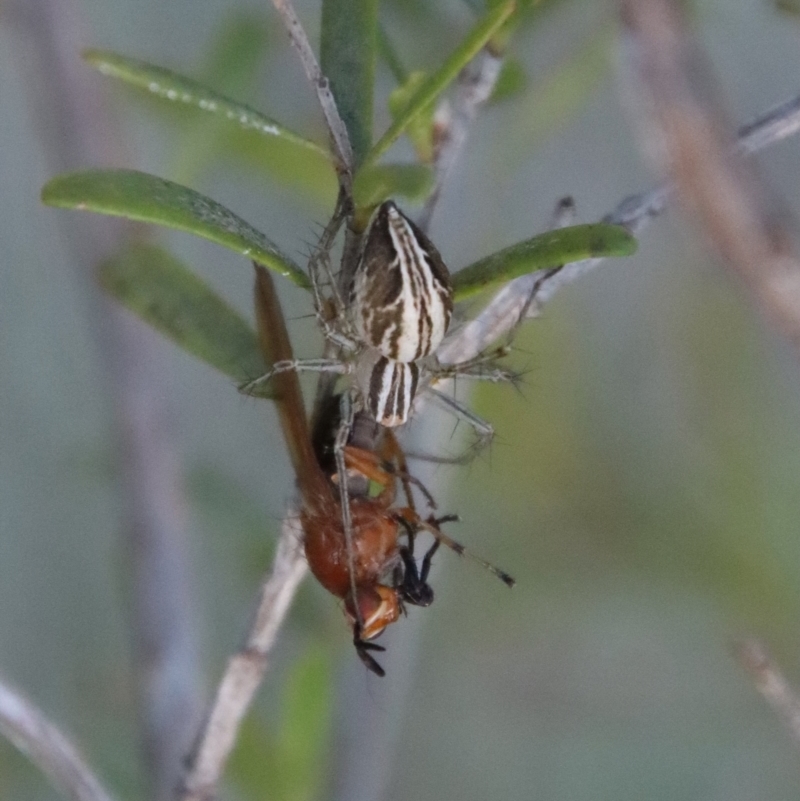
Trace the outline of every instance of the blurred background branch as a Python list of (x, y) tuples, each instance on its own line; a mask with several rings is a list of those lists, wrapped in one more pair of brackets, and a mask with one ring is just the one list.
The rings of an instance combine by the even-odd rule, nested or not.
[(75, 801), (113, 801), (113, 797), (109, 795), (72, 744), (29, 700), (0, 680), (0, 731), (7, 738), (43, 772), (63, 795)]
[[(198, 711), (200, 680), (187, 536), (187, 514), (174, 429), (174, 416), (163, 391), (166, 375), (153, 346), (149, 331), (96, 289), (93, 272), (141, 232), (132, 225), (84, 216), (52, 215), (64, 229), (64, 239), (81, 271), (74, 278), (84, 295), (92, 332), (102, 362), (116, 422), (115, 443), (124, 513), (122, 528), (131, 574), (131, 620), (143, 744), (152, 784), (152, 798), (164, 801), (170, 798), (179, 774), (180, 759), (187, 748)], [(79, 54), (87, 39), (82, 25), (80, 4), (73, 0), (9, 0), (0, 9), (0, 21), (12, 26), (15, 36), (15, 55), (28, 82), (37, 127), (44, 136), (48, 168), (54, 173), (91, 165), (117, 165), (127, 162), (124, 143), (113, 121), (101, 80), (82, 65)]]
[(303, 534), (298, 514), (290, 509), (286, 515), (271, 572), (261, 587), (257, 608), (242, 648), (229, 659), (205, 720), (186, 762), (179, 797), (183, 801), (208, 801), (216, 797), (218, 786), (242, 724), (269, 666), (269, 656), (294, 598), (297, 589), (308, 569), (303, 550)]
[(721, 107), (718, 92), (703, 53), (688, 29), (686, 6), (676, 0), (622, 0), (620, 8), (627, 41), (628, 64), (635, 88), (630, 102), (640, 124), (643, 151), (674, 179), (683, 202), (692, 212), (724, 264), (739, 272), (769, 318), (800, 349), (800, 265), (797, 261), (789, 219), (782, 203), (773, 195), (752, 163), (746, 163), (733, 148), (734, 134)]
[[(481, 386), (471, 402), (499, 430), (493, 454), (463, 470), (426, 474), (444, 510), (462, 514), (457, 538), (519, 575), (513, 597), (447, 556), (437, 556), (436, 606), (415, 614), (388, 637), (387, 681), (372, 680), (354, 658), (341, 611), (312, 581), (303, 588), (269, 658), (269, 676), (241, 727), (221, 794), (236, 797), (367, 799), (529, 797), (532, 785), (544, 799), (613, 797), (622, 801), (648, 796), (783, 799), (797, 790), (796, 753), (724, 648), (733, 631), (757, 631), (770, 641), (788, 673), (797, 660), (798, 542), (796, 535), (800, 402), (795, 363), (762, 327), (725, 275), (710, 267), (680, 219), (666, 214), (635, 257), (588, 276), (518, 335), (515, 362), (529, 353), (527, 395)], [(73, 332), (78, 312), (54, 267), (70, 254), (50, 229), (55, 218), (35, 202), (35, 190), (61, 166), (43, 165), (61, 134), (40, 115), (26, 119), (24, 102), (60, 103), (61, 66), (22, 71), (34, 52), (11, 26), (0, 30), (0, 62), (7, 77), (1, 97), (2, 239), (10, 268), (0, 271), (0, 527), (0, 624), (4, 669), (83, 742), (103, 776), (125, 797), (151, 797), (135, 760), (133, 714), (144, 705), (132, 696), (113, 558), (103, 544), (115, 524), (109, 496), (118, 476), (94, 456), (108, 447), (86, 400), (103, 392), (81, 369), (97, 355)], [(647, 180), (609, 78), (618, 42), (611, 33), (617, 4), (551, 0), (508, 52), (522, 81), (470, 124), (469, 154), (451, 173), (435, 211), (435, 242), (453, 269), (546, 226), (554, 200), (568, 192), (592, 220)], [(181, 422), (192, 435), (181, 455), (195, 478), (191, 499), (204, 578), (198, 593), (216, 676), (235, 647), (242, 609), (271, 558), (280, 522), (270, 517), (294, 490), (275, 428), (261, 427), (264, 405), (232, 398), (230, 385), (167, 345), (150, 359), (149, 339), (139, 353), (150, 371), (162, 359), (181, 393)], [(231, 14), (199, 13), (191, 0), (146, 5), (112, 0), (92, 4), (83, 46), (108, 47), (201, 77), (219, 91), (275, 113), (322, 142), (319, 112), (269, 4), (223, 4)], [(184, 108), (169, 109), (120, 89), (119, 106), (136, 158), (109, 152), (102, 163), (135, 165), (177, 179), (164, 154), (179, 147), (193, 187), (200, 168), (213, 196), (230, 201), (288, 249), (315, 237), (308, 220), (326, 220), (336, 189), (326, 162), (243, 130), (230, 135)], [(709, 50), (739, 119), (796, 90), (797, 30), (766, 1), (758, 4), (692, 3), (692, 26)], [(407, 65), (429, 70), (485, 5), (405, 0), (381, 5), (382, 22)], [(251, 288), (239, 258), (180, 234), (162, 240), (237, 308), (250, 308)], [(50, 799), (36, 772), (0, 742), (0, 796)], [(672, 203), (671, 188), (624, 201), (613, 214), (638, 230)], [(761, 165), (796, 207), (798, 179), (796, 149), (775, 148)], [(308, 298), (290, 288), (284, 293), (299, 353), (317, 355), (316, 326), (302, 320)], [(203, 43), (225, 31), (245, 31), (231, 58), (201, 63)], [(374, 121), (385, 123), (391, 75), (379, 62)], [(543, 282), (533, 313), (590, 263)], [(115, 138), (76, 143), (92, 153), (63, 163), (63, 169), (91, 163)], [(89, 219), (67, 214), (81, 265)], [(798, 128), (791, 108), (772, 116), (781, 137)], [(113, 221), (97, 220), (96, 237), (114, 230), (107, 253), (119, 246)], [(452, 420), (429, 420), (447, 448)], [(330, 702), (338, 685), (340, 714), (331, 737)], [(319, 660), (297, 680), (309, 652)], [(513, 324), (513, 305), (499, 316)]]
[(750, 640), (741, 644), (737, 650), (740, 662), (750, 675), (756, 688), (773, 710), (784, 723), (796, 747), (800, 749), (800, 699), (771, 657), (764, 645), (756, 640)]

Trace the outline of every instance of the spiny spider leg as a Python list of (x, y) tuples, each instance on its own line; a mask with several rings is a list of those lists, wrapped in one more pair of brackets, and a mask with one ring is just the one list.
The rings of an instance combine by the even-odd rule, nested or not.
[(430, 376), (432, 380), (436, 380), (464, 375), (468, 377), (493, 381), (512, 380), (514, 374), (497, 368), (483, 374), (475, 369), (494, 362), (507, 356), (511, 350), (508, 344), (479, 354), (473, 358), (453, 364), (439, 364), (431, 369), (426, 369), (426, 376)]
[[(351, 594), (352, 599), (358, 598), (355, 573), (354, 550), (354, 536), (351, 512), (347, 473), (345, 458), (345, 449), (353, 425), (355, 412), (352, 400), (349, 393), (345, 391), (340, 398), (340, 423), (334, 444), (334, 455), (339, 478), (338, 485), (340, 497), (342, 520), (345, 538)], [(360, 639), (360, 633), (364, 625), (359, 606), (355, 604), (356, 622), (355, 629)]]
[(461, 456), (445, 457), (411, 451), (406, 451), (407, 457), (438, 464), (468, 464), (490, 443), (494, 436), (494, 429), (492, 425), (468, 409), (454, 398), (428, 385), (424, 390), (442, 405), (447, 407), (459, 419), (463, 420), (469, 424), (477, 435), (477, 439)]
[[(347, 216), (346, 202), (340, 192), (333, 216), (325, 228), (308, 263), (309, 277), (312, 287), (316, 315), (324, 334), (325, 338), (337, 346), (352, 351), (357, 350), (358, 346), (357, 339), (347, 323), (347, 317), (338, 282), (333, 273), (330, 262), (330, 253), (337, 235)], [(321, 273), (320, 266), (324, 271), (332, 295), (329, 301), (323, 297), (321, 287), (325, 282)], [(347, 327), (343, 331), (330, 324), (332, 319), (337, 320), (337, 325)]]
[[(401, 481), (408, 504), (411, 509), (415, 511), (415, 505), (413, 495), (411, 491), (411, 485), (416, 486), (424, 497), (429, 508), (435, 510), (437, 505), (432, 495), (422, 481), (409, 473), (406, 455), (393, 434), (387, 429), (386, 437), (385, 458), (394, 473)], [(396, 468), (390, 464), (393, 458), (397, 464)]]
[(563, 269), (564, 265), (562, 264), (557, 266), (543, 271), (541, 275), (535, 280), (524, 304), (521, 308), (516, 321), (507, 333), (505, 347), (510, 348), (521, 326), (524, 322), (541, 288), (546, 282)]
[[(321, 235), (308, 264), (309, 274), (314, 294), (315, 306), (318, 312), (322, 312), (324, 303), (320, 291), (322, 282), (319, 270), (320, 263), (324, 264), (329, 277), (330, 273), (329, 255), (339, 231), (347, 216), (346, 202), (343, 193), (339, 193), (333, 215)], [(332, 281), (332, 291), (338, 306), (337, 311), (343, 307), (336, 283)]]
[(352, 370), (352, 364), (333, 359), (295, 359), (291, 360), (284, 360), (276, 362), (268, 372), (257, 378), (240, 385), (237, 389), (243, 394), (257, 397), (269, 392), (269, 381), (277, 374), (290, 371), (299, 372), (326, 372), (342, 374), (349, 374)]

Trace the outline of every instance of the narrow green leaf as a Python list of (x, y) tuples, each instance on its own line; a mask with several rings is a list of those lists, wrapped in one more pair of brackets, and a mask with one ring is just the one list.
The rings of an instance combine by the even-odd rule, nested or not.
[(489, 101), (494, 103), (508, 99), (522, 94), (527, 87), (528, 81), (526, 73), (522, 64), (519, 60), (511, 58), (506, 58), (503, 63), (499, 76)]
[(547, 269), (588, 258), (626, 256), (633, 254), (638, 246), (635, 239), (624, 227), (604, 224), (587, 224), (552, 230), (506, 248), (474, 263), (454, 274), (452, 278), (455, 300), (461, 300), (490, 286), (505, 282), (536, 270)]
[(780, 11), (795, 15), (800, 15), (800, 2), (797, 0), (775, 0), (775, 7)]
[(337, 196), (338, 186), (335, 174), (321, 156), (299, 148), (284, 140), (267, 140), (251, 131), (229, 129), (217, 141), (215, 156), (220, 159), (223, 165), (234, 164), (239, 168), (244, 167), (248, 175), (259, 181), (263, 177), (276, 182), (305, 197), (324, 208), (333, 207)]
[[(264, 64), (268, 42), (268, 28), (264, 15), (250, 12), (234, 11), (226, 16), (215, 35), (198, 75), (199, 81), (229, 96), (248, 97), (264, 72)], [(224, 154), (224, 138), (232, 132), (240, 134), (248, 130), (232, 124), (225, 116), (205, 114), (198, 106), (181, 106), (176, 109), (173, 104), (163, 104), (154, 96), (160, 110), (187, 112), (179, 114), (180, 127), (171, 141), (174, 161), (169, 173), (178, 183), (191, 184), (206, 170), (213, 167), (214, 161)], [(250, 129), (250, 134), (259, 139), (262, 146), (277, 149), (288, 140), (280, 137), (266, 137)], [(304, 146), (300, 151), (303, 155), (318, 161), (320, 156)]]
[(297, 661), (285, 684), (281, 719), (282, 723), (279, 742), (287, 768), (291, 767), (295, 785), (295, 797), (315, 797), (323, 773), (325, 754), (330, 733), (333, 703), (330, 661), (326, 651), (318, 645), (312, 645)]
[(224, 206), (191, 189), (146, 173), (128, 170), (91, 170), (58, 176), (46, 184), (42, 191), (42, 200), (47, 205), (91, 211), (159, 225), (196, 234), (241, 254), (288, 278), (298, 285), (306, 288), (310, 285), (307, 276), (289, 257), (284, 255), (266, 236)]
[(107, 51), (97, 50), (88, 50), (83, 53), (84, 60), (102, 73), (146, 90), (163, 99), (192, 106), (229, 122), (255, 131), (266, 136), (283, 138), (310, 150), (330, 156), (325, 148), (296, 134), (255, 109), (226, 97), (198, 82), (163, 68)]
[(269, 26), (266, 14), (240, 9), (233, 9), (226, 14), (215, 32), (207, 52), (202, 59), (202, 66), (200, 70), (200, 82), (207, 84), (226, 94), (233, 93), (247, 93), (251, 89), (257, 69), (261, 68), (267, 51), (269, 38)]
[(421, 201), (430, 193), (434, 182), (434, 175), (432, 169), (426, 166), (413, 164), (392, 164), (390, 165), (377, 165), (359, 172), (353, 186), (354, 201), (357, 208), (371, 208), (394, 196), (401, 196), (413, 201)]
[(397, 139), (414, 119), (435, 101), (438, 96), (446, 89), (464, 67), (484, 46), (515, 10), (516, 0), (507, 0), (486, 13), (439, 69), (431, 75), (418, 90), (402, 114), (396, 118), (394, 122), (374, 146), (365, 159), (365, 164), (373, 164)]
[(384, 26), (379, 23), (377, 33), (377, 48), (378, 54), (389, 69), (398, 85), (404, 83), (408, 74), (394, 45)]
[[(404, 132), (408, 137), (420, 162), (427, 164), (432, 163), (434, 158), (434, 138), (433, 134), (434, 104), (430, 104), (425, 108), (409, 123)], [(405, 81), (390, 93), (388, 101), (389, 112), (394, 120), (400, 118), (419, 89), (428, 78), (428, 74), (422, 71), (414, 71), (407, 75)]]
[(322, 9), (320, 61), (323, 73), (329, 79), (339, 112), (347, 128), (353, 150), (356, 166), (360, 165), (372, 144), (373, 99), (377, 48), (377, 0), (323, 0)]
[(109, 293), (151, 326), (171, 339), (183, 349), (240, 383), (264, 374), (267, 370), (254, 330), (210, 288), (179, 261), (162, 249), (151, 245), (137, 244), (100, 267), (99, 282)]

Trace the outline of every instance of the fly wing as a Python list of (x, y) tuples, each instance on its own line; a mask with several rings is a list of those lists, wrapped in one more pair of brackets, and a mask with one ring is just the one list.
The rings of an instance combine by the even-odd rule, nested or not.
[[(314, 454), (302, 393), (297, 374), (293, 369), (276, 373), (271, 379), (275, 392), (275, 404), (277, 408), (283, 433), (305, 505), (312, 511), (332, 501), (332, 492)], [(260, 347), (267, 365), (284, 360), (293, 360), (293, 353), (283, 314), (270, 272), (254, 262), (255, 274), (255, 308)]]

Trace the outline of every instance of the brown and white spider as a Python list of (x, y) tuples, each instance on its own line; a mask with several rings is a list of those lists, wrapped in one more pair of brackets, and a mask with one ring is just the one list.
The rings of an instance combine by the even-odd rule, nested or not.
[[(354, 258), (349, 258), (347, 241), (341, 276), (333, 276), (329, 252), (346, 215), (338, 208), (308, 263), (317, 315), (327, 341), (340, 352), (331, 358), (275, 362), (270, 372), (242, 386), (241, 391), (257, 396), (273, 375), (288, 370), (351, 374), (355, 376), (354, 410), (365, 409), (381, 426), (396, 427), (408, 422), (416, 394), (432, 380), (455, 375), (462, 375), (508, 381), (512, 376), (500, 370), (474, 372), (489, 359), (485, 355), (464, 364), (441, 366), (434, 356), (450, 325), (453, 309), (453, 295), (448, 269), (432, 241), (389, 199), (376, 210), (363, 241)], [(471, 424), (484, 440), (491, 438), (492, 428), (444, 394), (430, 388), (434, 396)], [(323, 296), (322, 286), (330, 286), (330, 296)]]

